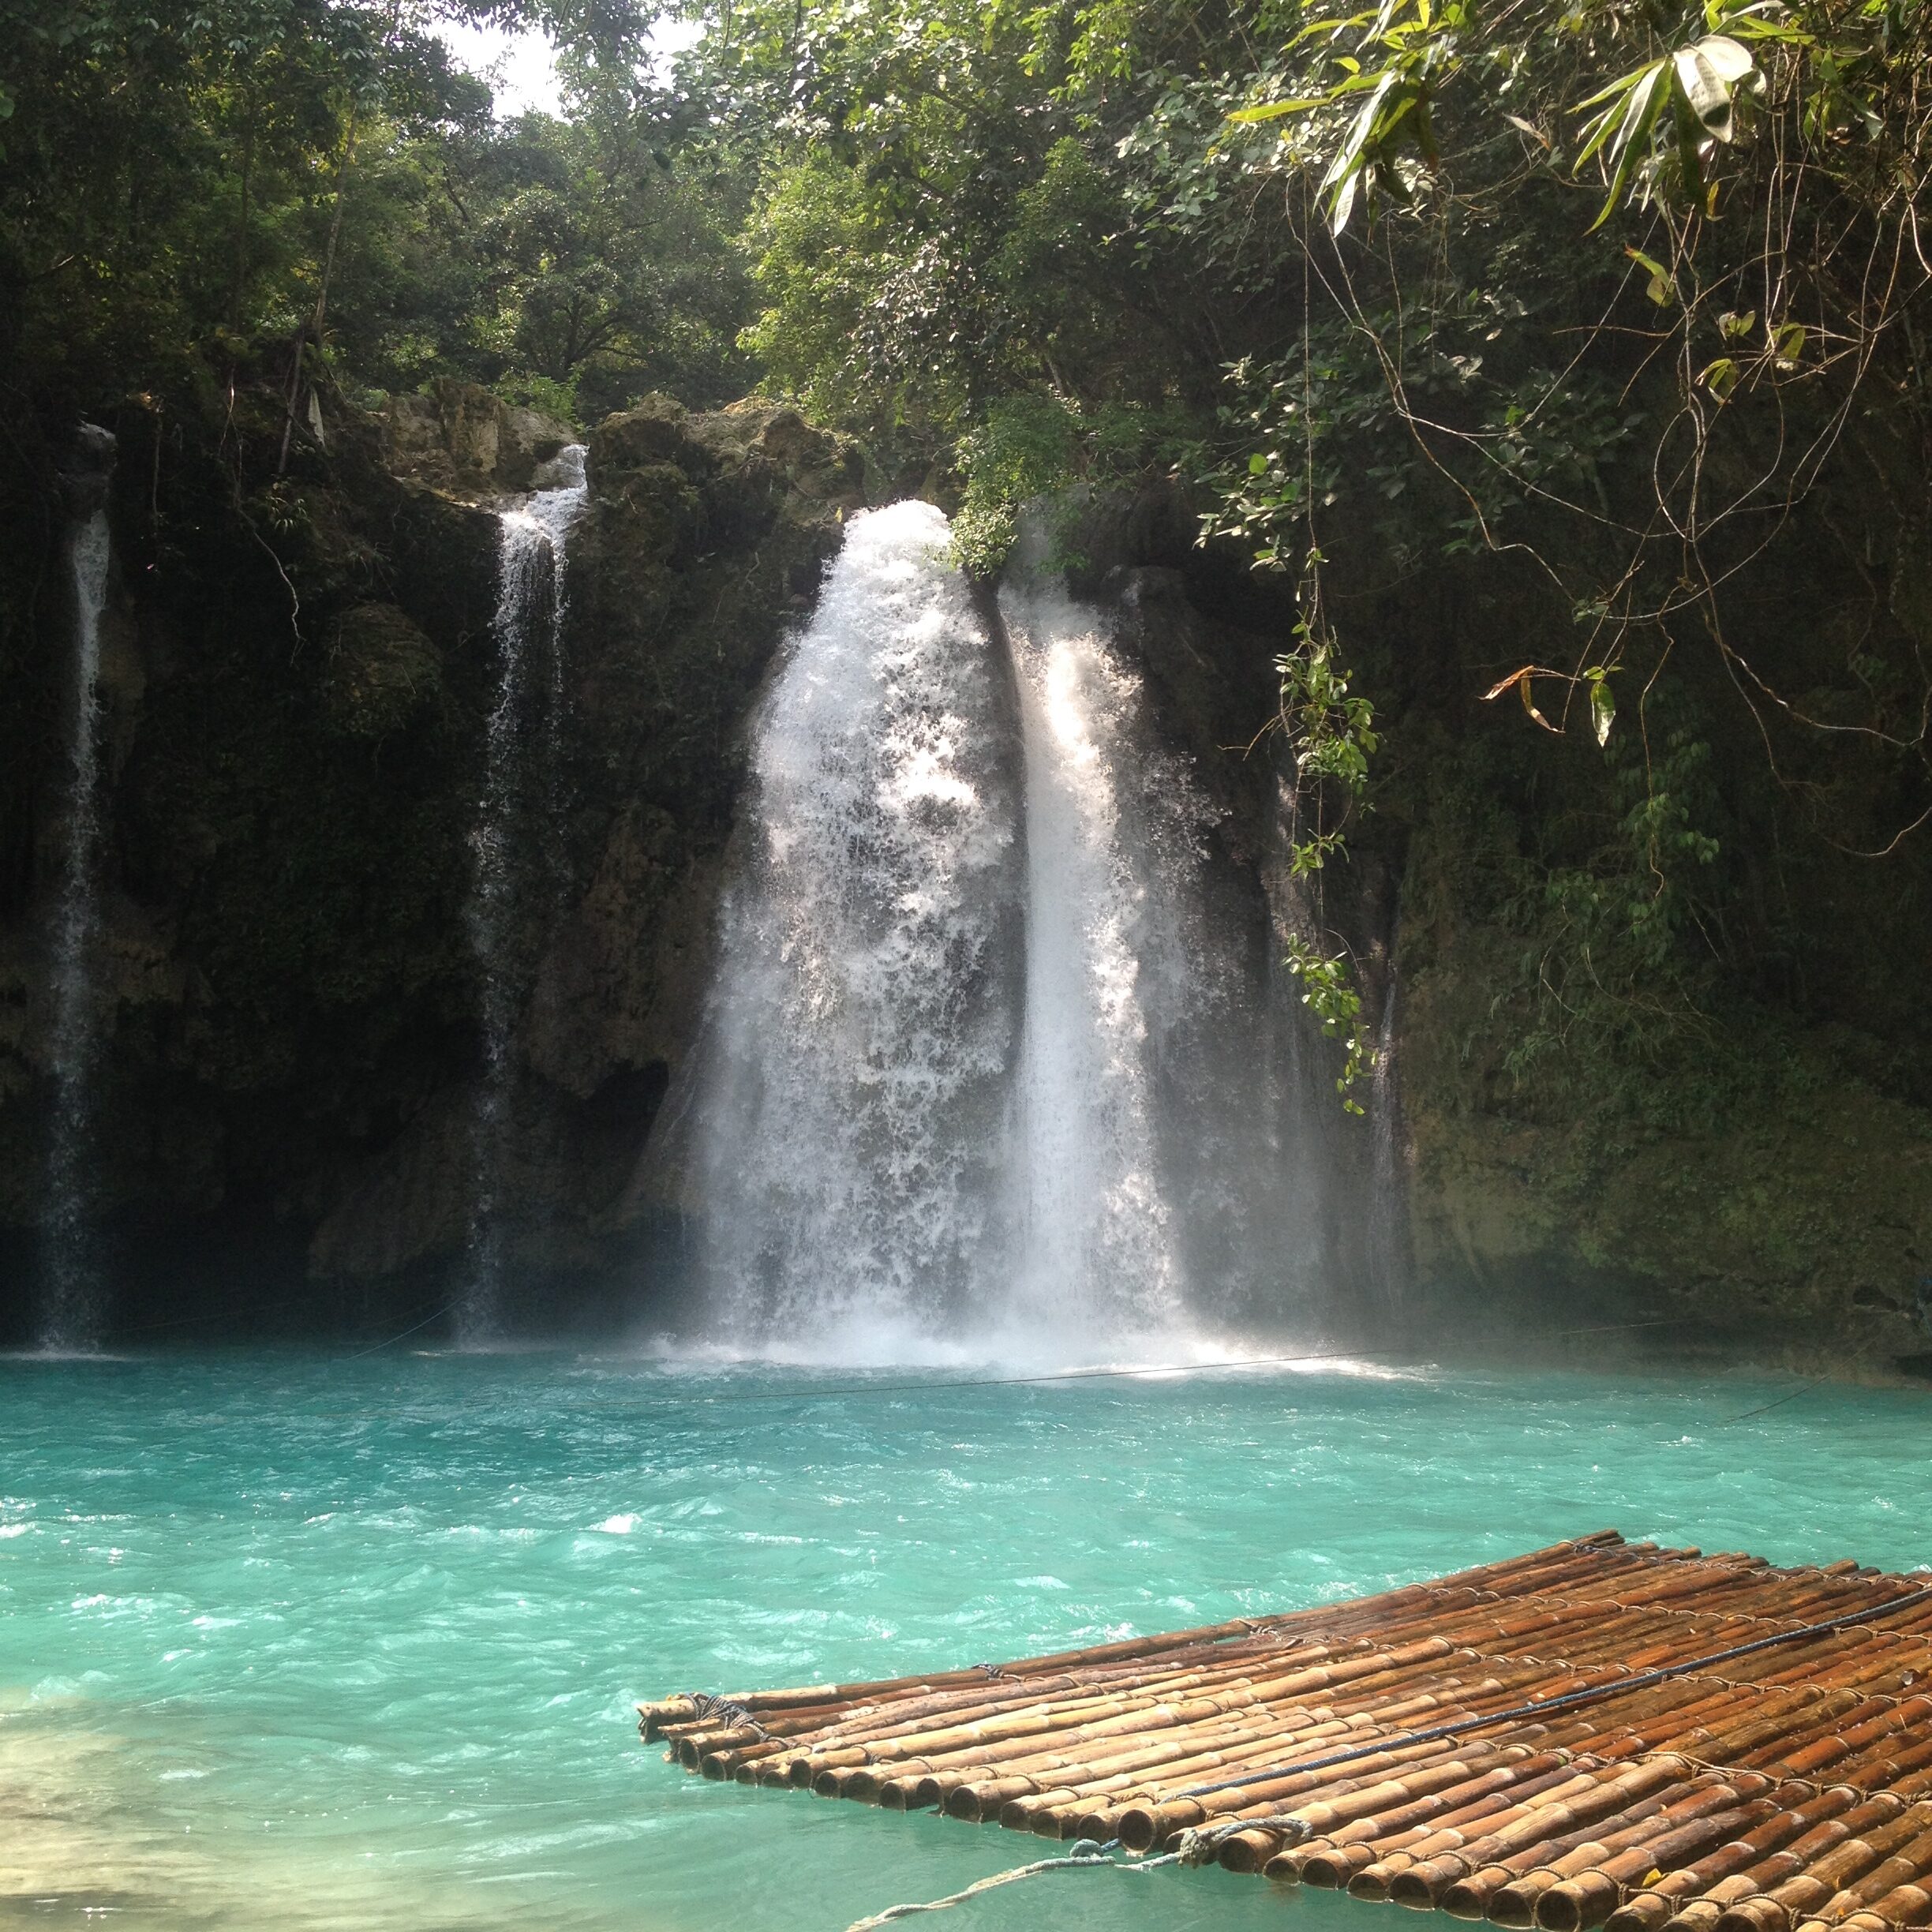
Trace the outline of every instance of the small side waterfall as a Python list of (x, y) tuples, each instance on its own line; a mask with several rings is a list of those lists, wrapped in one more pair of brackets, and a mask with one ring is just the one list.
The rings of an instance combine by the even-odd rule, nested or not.
[(1402, 1291), (1410, 1267), (1410, 1234), (1402, 1165), (1400, 1089), (1395, 1065), (1399, 980), (1391, 963), (1387, 968), (1367, 1110), (1372, 1138), (1368, 1181), (1365, 1261), (1368, 1286), (1385, 1318), (1393, 1320), (1401, 1315)]
[(541, 814), (553, 818), (560, 805), (560, 751), (565, 692), (566, 550), (570, 532), (586, 501), (585, 447), (572, 444), (538, 474), (536, 492), (499, 511), (499, 593), (491, 631), (498, 661), (496, 697), (488, 721), (484, 781), (472, 838), (474, 871), (466, 919), (482, 985), (483, 1069), (472, 1125), (467, 1279), (457, 1312), (459, 1339), (472, 1345), (489, 1339), (497, 1320), (505, 1254), (499, 1208), (515, 1081), (511, 1037), (525, 988), (517, 915), (537, 856), (535, 822)]
[(1193, 1338), (1283, 1301), (1282, 1151), (1281, 1057), (1271, 1049), (1265, 919), (1257, 888), (1245, 913), (1211, 885), (1207, 844), (1217, 815), (1153, 730), (1142, 675), (1104, 620), (1037, 569), (1002, 590), (996, 622), (946, 561), (947, 522), (932, 506), (910, 502), (854, 518), (815, 616), (783, 663), (754, 722), (754, 769), (687, 1129), (713, 1340), (728, 1350), (859, 1361), (972, 1353), (1044, 1361), (1095, 1353), (1165, 1360), (1216, 1345)]
[(107, 500), (114, 458), (114, 438), (103, 429), (84, 425), (73, 463), (61, 478), (73, 519), (67, 543), (73, 642), (69, 684), (67, 769), (61, 794), (62, 867), (51, 933), (54, 1101), (47, 1143), (47, 1197), (41, 1233), (47, 1291), (41, 1341), (51, 1350), (97, 1347), (103, 1316), (94, 1212), (93, 1081), (99, 1041), (99, 859), (103, 836), (100, 676), (101, 624), (107, 605), (112, 548)]

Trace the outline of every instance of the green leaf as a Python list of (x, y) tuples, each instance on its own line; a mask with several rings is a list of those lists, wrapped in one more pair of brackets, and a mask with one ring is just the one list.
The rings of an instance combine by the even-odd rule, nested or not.
[(1646, 291), (1650, 300), (1659, 307), (1668, 306), (1677, 294), (1675, 279), (1663, 264), (1636, 248), (1626, 246), (1625, 253), (1649, 273), (1649, 280)]
[(1590, 701), (1593, 724), (1597, 740), (1600, 747), (1606, 745), (1616, 716), (1616, 702), (1605, 673), (1597, 671), (1590, 674)]
[(1597, 130), (1578, 158), (1579, 164), (1608, 143), (1608, 155), (1612, 170), (1606, 198), (1590, 232), (1601, 227), (1622, 203), (1632, 174), (1648, 148), (1658, 119), (1673, 91), (1666, 80), (1668, 63), (1660, 59), (1628, 77), (1621, 111), (1613, 103), (1595, 124)]
[(1735, 388), (1739, 373), (1734, 359), (1728, 356), (1714, 359), (1701, 373), (1699, 380), (1713, 397), (1720, 402), (1727, 399)]
[(1273, 102), (1231, 111), (1225, 118), (1231, 123), (1249, 124), (1265, 122), (1299, 113), (1326, 104), (1326, 97), (1317, 96)]

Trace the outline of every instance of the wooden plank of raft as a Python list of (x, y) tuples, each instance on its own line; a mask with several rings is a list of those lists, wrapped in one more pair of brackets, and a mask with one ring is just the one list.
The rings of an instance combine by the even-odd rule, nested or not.
[(638, 1706), (642, 1732), (687, 1769), (1063, 1838), (1118, 1839), (1133, 1853), (1181, 1849), (1189, 1860), (1543, 1932), (1892, 1932), (1932, 1926), (1932, 1693), (1916, 1689), (1932, 1672), (1932, 1576), (1886, 1574), (1852, 1561), (1783, 1569), (1744, 1552), (1664, 1548), (1607, 1530), (1365, 1597), (924, 1676), (710, 1695), (691, 1691)]

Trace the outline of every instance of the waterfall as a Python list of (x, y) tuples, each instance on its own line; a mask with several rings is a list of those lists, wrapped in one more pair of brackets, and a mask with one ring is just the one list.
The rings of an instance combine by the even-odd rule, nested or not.
[(1402, 1163), (1400, 1094), (1395, 1066), (1398, 980), (1392, 961), (1387, 967), (1367, 1108), (1372, 1139), (1366, 1204), (1365, 1264), (1368, 1289), (1385, 1319), (1394, 1320), (1402, 1313), (1403, 1289), (1411, 1264)]
[(729, 1350), (846, 1361), (983, 1354), (1064, 1361), (1076, 1354), (1171, 1359), (1212, 1345), (1197, 1336), (1260, 1303), (1279, 1306), (1280, 1220), (1267, 1178), (1280, 1151), (1278, 1058), (1269, 1050), (1264, 914), (1216, 902), (1206, 844), (1219, 816), (1152, 728), (1144, 674), (1100, 616), (1039, 567), (1018, 573), (988, 611), (946, 561), (947, 522), (931, 505), (908, 502), (853, 518), (814, 618), (789, 647), (752, 722), (752, 773), (721, 926), (721, 956), (687, 1115), (710, 1340)]
[(1185, 1005), (1189, 980), (1183, 950), (1186, 880), (1196, 851), (1196, 803), (1185, 770), (1144, 742), (1143, 683), (1110, 646), (1095, 612), (1076, 605), (1055, 581), (1032, 572), (1001, 596), (1020, 691), (1027, 820), (1025, 1001), (1012, 1177), (1018, 1202), (1014, 1304), (1033, 1324), (1076, 1333), (1112, 1320), (1141, 1331), (1171, 1327), (1186, 1296), (1183, 1264), (1159, 1149), (1153, 1054)]
[(99, 856), (102, 841), (100, 647), (112, 556), (106, 494), (114, 461), (114, 439), (103, 429), (84, 426), (73, 466), (62, 479), (74, 518), (66, 544), (73, 618), (67, 768), (61, 798), (62, 864), (51, 925), (53, 1110), (47, 1141), (47, 1195), (41, 1231), (48, 1294), (42, 1341), (51, 1350), (98, 1346), (103, 1312), (94, 1226), (93, 1076), (99, 1042)]
[(484, 1066), (471, 1123), (466, 1282), (458, 1308), (459, 1337), (471, 1345), (489, 1339), (498, 1317), (505, 1258), (500, 1201), (508, 1155), (510, 1114), (515, 1080), (511, 1037), (525, 988), (526, 958), (519, 919), (536, 857), (533, 822), (541, 815), (554, 823), (561, 803), (561, 743), (566, 688), (567, 541), (586, 496), (584, 447), (572, 444), (538, 473), (537, 491), (499, 511), (499, 592), (491, 631), (497, 661), (496, 695), (487, 722), (484, 780), (472, 837), (474, 874), (467, 912), (468, 933), (481, 979)]
[(741, 874), (726, 903), (700, 1105), (698, 1164), (717, 1331), (732, 1343), (848, 1354), (897, 1351), (944, 1325), (949, 1309), (996, 1292), (1005, 1075), (1015, 1052), (1016, 811), (1010, 763), (1010, 699), (992, 639), (945, 556), (946, 519), (930, 505), (909, 502), (854, 517), (815, 616), (771, 684), (758, 718)]

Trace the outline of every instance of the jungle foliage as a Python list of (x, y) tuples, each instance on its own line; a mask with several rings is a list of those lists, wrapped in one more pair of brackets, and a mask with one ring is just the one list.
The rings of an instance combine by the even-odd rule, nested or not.
[(571, 34), (570, 114), (494, 118), (489, 85), (457, 68), (433, 28), (439, 18), (489, 14), (488, 6), (440, 9), (332, 0), (5, 0), (0, 14), (0, 328), (17, 380), (79, 405), (126, 394), (220, 407), (238, 380), (286, 371), (290, 357), (306, 353), (317, 376), (361, 389), (411, 388), (438, 374), (466, 376), (571, 407), (580, 384), (593, 413), (666, 384), (710, 402), (740, 394), (752, 374), (737, 344), (747, 286), (732, 240), (751, 180), (702, 137), (692, 106), (651, 79), (641, 19), (614, 37), (593, 21), (525, 10)]
[[(714, 25), (706, 57), (758, 75), (768, 145), (752, 235), (763, 309), (750, 333), (772, 381), (893, 447), (957, 466), (965, 560), (997, 564), (1017, 500), (1054, 481), (1166, 472), (1193, 496), (1206, 539), (1237, 545), (1294, 593), (1278, 716), (1304, 795), (1296, 867), (1312, 878), (1311, 928), (1293, 957), (1312, 1006), (1348, 1043), (1344, 1088), (1369, 1055), (1361, 992), (1324, 910), (1322, 878), (1374, 799), (1378, 705), (1461, 702), (1374, 636), (1403, 617), (1402, 586), (1457, 584), (1505, 609), (1492, 650), (1456, 667), (1493, 706), (1519, 700), (1519, 732), (1581, 741), (1561, 763), (1574, 800), (1522, 803), (1529, 835), (1489, 878), (1526, 874), (1491, 908), (1533, 968), (1500, 1002), (1508, 1081), (1522, 1093), (1595, 1067), (1608, 1085), (1709, 1054), (1713, 1010), (1773, 957), (1830, 976), (1789, 891), (1785, 841), (1876, 860), (1898, 854), (1931, 817), (1932, 641), (1920, 595), (1928, 448), (1923, 350), (1931, 270), (1923, 234), (1932, 16), (1912, 0), (1389, 0), (1354, 11), (1306, 0), (1212, 8), (1183, 0), (1090, 0), (1084, 5), (752, 1)], [(1839, 636), (1782, 635), (1762, 605), (1796, 574), (1807, 624), (1859, 608)]]
[[(1024, 499), (1073, 481), (1163, 481), (1193, 504), (1204, 541), (1237, 549), (1282, 587), (1280, 732), (1299, 779), (1310, 927), (1295, 956), (1312, 1006), (1349, 1043), (1345, 1084), (1370, 1052), (1361, 989), (1324, 905), (1324, 879), (1381, 813), (1420, 818), (1427, 733), (1453, 716), (1513, 805), (1482, 902), (1530, 966), (1499, 998), (1508, 1079), (1526, 1092), (1587, 1061), (1621, 1078), (1705, 1039), (1722, 1002), (1845, 979), (1841, 966), (1803, 963), (1785, 848), (1896, 856), (1932, 818), (1932, 610), (1924, 348), (1932, 271), (1923, 233), (1932, 15), (1923, 0), (1390, 0), (1357, 10), (1296, 0), (691, 0), (700, 37), (673, 65), (651, 48), (652, 12), (627, 0), (447, 0), (445, 13), (545, 27), (564, 48), (567, 113), (498, 120), (410, 0), (0, 0), (0, 337), (22, 421), (132, 396), (218, 421), (239, 384), (294, 396), (305, 379), (364, 392), (462, 374), (587, 420), (655, 388), (702, 405), (759, 383), (864, 438), (881, 474), (950, 496), (963, 560), (995, 568)], [(1825, 542), (1855, 616), (1795, 637), (1776, 618)], [(1397, 649), (1418, 585), (1482, 613), (1471, 639)]]

